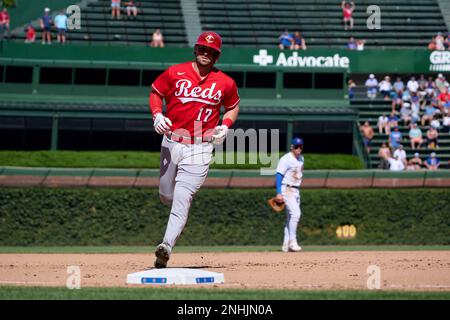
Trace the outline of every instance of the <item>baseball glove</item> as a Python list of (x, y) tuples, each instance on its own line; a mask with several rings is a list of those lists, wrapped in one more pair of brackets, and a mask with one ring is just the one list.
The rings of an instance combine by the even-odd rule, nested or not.
[(285, 209), (285, 205), (284, 202), (280, 202), (276, 197), (273, 197), (267, 200), (267, 201), (270, 207), (276, 212), (280, 212), (284, 210)]

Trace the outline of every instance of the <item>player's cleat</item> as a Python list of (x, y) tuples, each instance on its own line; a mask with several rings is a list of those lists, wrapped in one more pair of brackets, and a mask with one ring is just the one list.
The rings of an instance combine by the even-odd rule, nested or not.
[(281, 249), (283, 253), (284, 252), (287, 253), (289, 251), (288, 242), (284, 242)]
[(155, 253), (156, 259), (154, 263), (155, 268), (166, 268), (168, 260), (170, 259), (171, 250), (169, 245), (165, 243), (162, 243), (157, 246)]
[(293, 241), (289, 241), (289, 245), (288, 247), (289, 251), (294, 252), (298, 252), (302, 250), (302, 249), (298, 244), (296, 240), (291, 240)]

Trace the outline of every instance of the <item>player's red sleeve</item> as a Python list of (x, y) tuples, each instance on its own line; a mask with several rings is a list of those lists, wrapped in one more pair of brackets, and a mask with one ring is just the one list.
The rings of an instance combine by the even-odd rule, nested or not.
[(151, 92), (150, 95), (149, 100), (150, 110), (154, 118), (157, 113), (162, 113), (163, 101), (161, 97), (157, 94), (155, 92)]
[(233, 109), (239, 104), (240, 100), (240, 98), (238, 94), (238, 90), (234, 80), (233, 80), (227, 93), (225, 97), (223, 102), (224, 106), (227, 111)]
[(158, 95), (162, 98), (164, 98), (170, 91), (172, 87), (171, 82), (172, 84), (172, 77), (170, 76), (171, 72), (170, 73), (171, 68), (169, 68), (161, 74), (157, 78), (152, 84), (152, 91)]

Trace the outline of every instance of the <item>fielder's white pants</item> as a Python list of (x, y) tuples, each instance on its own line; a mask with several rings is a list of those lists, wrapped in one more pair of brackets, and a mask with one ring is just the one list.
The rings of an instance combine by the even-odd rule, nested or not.
[(288, 187), (284, 185), (282, 187), (282, 193), (286, 207), (286, 221), (284, 229), (284, 238), (283, 242), (286, 243), (290, 241), (297, 240), (297, 230), (298, 224), (300, 220), (301, 215), (300, 202), (300, 194), (299, 189)]
[(212, 143), (189, 144), (184, 144), (173, 141), (164, 136), (162, 143), (160, 169), (160, 177), (159, 192), (161, 201), (166, 204), (171, 205), (171, 211), (165, 234), (163, 241), (173, 248), (178, 238), (183, 230), (188, 218), (189, 211), (194, 194), (200, 189), (206, 178), (212, 157), (213, 146)]

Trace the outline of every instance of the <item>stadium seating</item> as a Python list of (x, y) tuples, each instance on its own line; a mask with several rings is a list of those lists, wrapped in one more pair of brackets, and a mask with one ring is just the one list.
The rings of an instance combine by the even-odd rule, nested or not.
[[(382, 100), (374, 101), (370, 101), (366, 98), (362, 98), (352, 101), (351, 105), (359, 110), (359, 120), (360, 124), (367, 120), (374, 129), (375, 133), (372, 143), (372, 149), (369, 156), (370, 160), (370, 164), (372, 168), (376, 168), (379, 164), (378, 150), (383, 142), (387, 143), (389, 139), (388, 135), (378, 133), (377, 122), (379, 116), (383, 114), (389, 115), (391, 108), (391, 103)], [(410, 148), (410, 144), (408, 136), (409, 128), (404, 125), (403, 121), (399, 121), (399, 131), (402, 132), (403, 138), (402, 144), (407, 155), (408, 160), (412, 158), (415, 152), (419, 153), (422, 160), (424, 160), (429, 156), (431, 152), (436, 152), (437, 156), (441, 161), (441, 168), (450, 168), (447, 163), (450, 158), (450, 134), (440, 132), (438, 140), (439, 144), (439, 149), (430, 149), (422, 147), (420, 150), (413, 150)], [(420, 126), (419, 122), (419, 127), (422, 131), (424, 139), (429, 126)]]
[(300, 31), (305, 38), (308, 46), (316, 48), (321, 47), (344, 47), (352, 34), (356, 39), (366, 39), (366, 47), (426, 47), (433, 35), (440, 31), (445, 31), (446, 27), (439, 6), (435, 0), (422, 0), (412, 1), (408, 0), (380, 1), (375, 2), (381, 8), (381, 30), (369, 30), (366, 25), (367, 14), (365, 9), (374, 2), (367, 0), (356, 1), (356, 8), (354, 13), (355, 27), (352, 31), (344, 31), (342, 23), (342, 12), (339, 5), (340, 1), (332, 0), (311, 0), (303, 1), (281, 0), (249, 0), (244, 2), (237, 0), (197, 0), (203, 29), (214, 29), (224, 36), (224, 45), (235, 47), (265, 47), (278, 45), (278, 37), (286, 28), (291, 32)]
[[(441, 11), (436, 0), (399, 0), (391, 1), (385, 0), (376, 2), (381, 10), (381, 30), (369, 30), (366, 25), (366, 19), (370, 16), (366, 12), (367, 6), (374, 4), (369, 0), (356, 0), (356, 9), (354, 13), (355, 27), (352, 31), (345, 31), (342, 24), (342, 14), (338, 0), (249, 0), (244, 2), (239, 0), (197, 0), (202, 30), (212, 29), (220, 33), (224, 39), (224, 46), (233, 47), (272, 47), (277, 45), (278, 37), (285, 28), (292, 32), (301, 31), (309, 47), (317, 48), (326, 47), (345, 47), (350, 35), (358, 39), (365, 39), (367, 48), (426, 47), (435, 33), (447, 30)], [(170, 47), (188, 46), (180, 0), (144, 0), (138, 1), (139, 14), (136, 20), (126, 18), (126, 8), (122, 8), (122, 20), (111, 19), (110, 0), (99, 0), (89, 4), (82, 12), (82, 29), (68, 32), (68, 40), (73, 43), (119, 43), (136, 45), (150, 43), (153, 31), (157, 28), (162, 29), (166, 45)], [(15, 38), (22, 40), (24, 36), (23, 30), (15, 34)], [(40, 29), (36, 37), (40, 40)]]
[[(152, 34), (156, 28), (160, 28), (163, 34), (166, 46), (173, 47), (183, 47), (187, 46), (186, 36), (184, 26), (183, 15), (181, 11), (179, 0), (145, 0), (137, 1), (138, 15), (136, 19), (128, 19), (124, 5), (122, 8), (120, 20), (115, 19), (111, 19), (111, 11), (110, 0), (100, 0), (91, 3), (81, 11), (81, 17), (82, 25), (81, 30), (75, 30), (68, 32), (67, 39), (70, 43), (116, 43), (138, 45), (148, 45), (152, 39)], [(15, 37), (23, 41), (24, 31), (20, 31)], [(41, 38), (40, 31), (38, 28), (37, 33), (38, 42)]]

